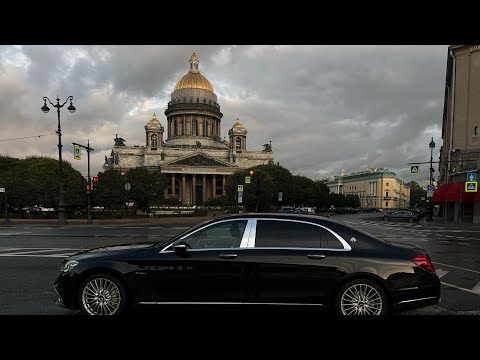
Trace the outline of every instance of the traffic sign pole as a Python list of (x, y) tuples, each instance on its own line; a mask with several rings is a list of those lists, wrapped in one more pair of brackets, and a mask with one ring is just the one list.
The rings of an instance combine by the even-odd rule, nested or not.
[[(87, 146), (81, 145), (82, 144), (72, 143), (74, 146), (74, 148), (79, 148), (78, 152), (80, 153), (80, 148), (82, 147), (86, 149), (87, 150), (88, 174), (88, 180), (87, 184), (90, 186), (90, 190), (87, 190), (87, 197), (88, 201), (87, 210), (87, 223), (89, 224), (93, 224), (91, 210), (91, 191), (92, 185), (90, 175), (90, 152), (95, 150), (89, 146), (89, 138), (87, 141)], [(80, 156), (77, 158), (80, 159)]]

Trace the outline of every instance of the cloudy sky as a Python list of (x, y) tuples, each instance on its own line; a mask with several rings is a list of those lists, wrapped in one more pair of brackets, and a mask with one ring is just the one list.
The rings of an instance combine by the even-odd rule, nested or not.
[[(127, 145), (145, 145), (144, 125), (151, 119), (154, 110), (163, 126), (167, 125), (163, 112), (176, 82), (188, 71), (190, 55), (194, 49), (200, 60), (200, 72), (208, 78), (217, 94), (223, 115), (221, 132), (226, 135), (238, 116), (248, 131), (247, 150), (261, 150), (263, 144), (271, 140), (275, 159), (295, 174), (315, 179), (339, 174), (342, 168), (347, 173), (362, 171), (369, 167), (389, 168), (404, 180), (424, 181), (428, 175), (410, 175), (406, 162), (429, 161), (430, 153), (428, 144), (433, 136), (436, 145), (434, 158), (440, 149), (447, 46), (331, 46), (219, 46), (156, 46), (0, 46), (0, 154), (18, 157), (42, 155), (58, 158), (56, 109), (51, 106), (48, 115), (41, 111), (44, 95), (54, 103), (58, 93), (62, 103), (71, 94), (77, 111), (73, 114), (67, 111), (68, 102), (61, 112), (63, 157), (83, 174), (87, 173), (86, 153), (79, 162), (73, 159), (72, 142), (86, 144), (88, 138), (94, 150), (91, 157), (91, 171), (93, 175), (102, 170), (105, 155), (109, 156), (116, 134), (125, 139)], [(51, 135), (21, 139), (17, 138), (47, 134)]]

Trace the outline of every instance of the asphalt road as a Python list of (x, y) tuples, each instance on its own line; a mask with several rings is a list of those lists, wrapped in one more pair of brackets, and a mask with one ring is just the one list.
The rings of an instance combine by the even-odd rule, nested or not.
[[(12, 226), (0, 226), (0, 315), (62, 315), (73, 315), (77, 313), (53, 305), (55, 294), (52, 283), (59, 273), (60, 265), (64, 258), (82, 249), (132, 242), (151, 241), (165, 241), (190, 227), (191, 224), (167, 224), (131, 225), (127, 224), (111, 225), (76, 225), (60, 226), (25, 224), (19, 224)], [(443, 225), (428, 223), (383, 222), (378, 214), (333, 215), (336, 219), (389, 241), (408, 243), (418, 245), (427, 250), (442, 281), (442, 300), (440, 304), (402, 313), (398, 315), (418, 315), (457, 314), (480, 315), (480, 228)]]

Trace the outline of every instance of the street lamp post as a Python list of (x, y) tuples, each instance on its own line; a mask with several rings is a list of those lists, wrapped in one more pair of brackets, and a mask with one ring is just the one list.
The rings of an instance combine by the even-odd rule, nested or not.
[(44, 105), (41, 109), (44, 113), (48, 113), (50, 109), (48, 107), (46, 103), (47, 99), (52, 106), (57, 108), (58, 120), (58, 128), (57, 132), (58, 136), (59, 163), (59, 193), (58, 216), (58, 224), (62, 225), (66, 224), (65, 207), (64, 199), (63, 182), (63, 169), (62, 154), (61, 131), (60, 114), (60, 110), (70, 99), (70, 104), (67, 109), (72, 113), (74, 113), (76, 109), (72, 104), (73, 96), (68, 96), (64, 103), (60, 105), (60, 100), (57, 94), (57, 104), (53, 104), (47, 97), (43, 97)]
[[(429, 180), (430, 188), (431, 190), (432, 182), (432, 178), (434, 170), (433, 167), (433, 149), (435, 148), (435, 144), (432, 136), (432, 139), (430, 143), (429, 142), (429, 147), (431, 151), (430, 168), (430, 175)], [(427, 221), (433, 221), (433, 205), (432, 200), (430, 197), (429, 204), (429, 211)]]

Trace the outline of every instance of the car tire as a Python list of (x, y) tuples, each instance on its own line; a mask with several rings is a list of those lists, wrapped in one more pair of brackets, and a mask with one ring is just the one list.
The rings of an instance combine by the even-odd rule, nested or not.
[(388, 302), (384, 290), (376, 282), (366, 279), (355, 279), (344, 284), (339, 290), (335, 299), (335, 312), (338, 316), (357, 315), (386, 315), (388, 311)]
[(387, 217), (382, 218), (385, 220), (383, 221), (389, 221), (389, 218)]
[(413, 218), (410, 218), (409, 217), (408, 222), (412, 223), (414, 220)]
[(115, 277), (109, 274), (103, 273), (99, 273), (88, 276), (80, 285), (78, 293), (78, 302), (81, 313), (85, 315), (120, 315), (125, 311), (127, 303), (127, 293), (122, 283)]

